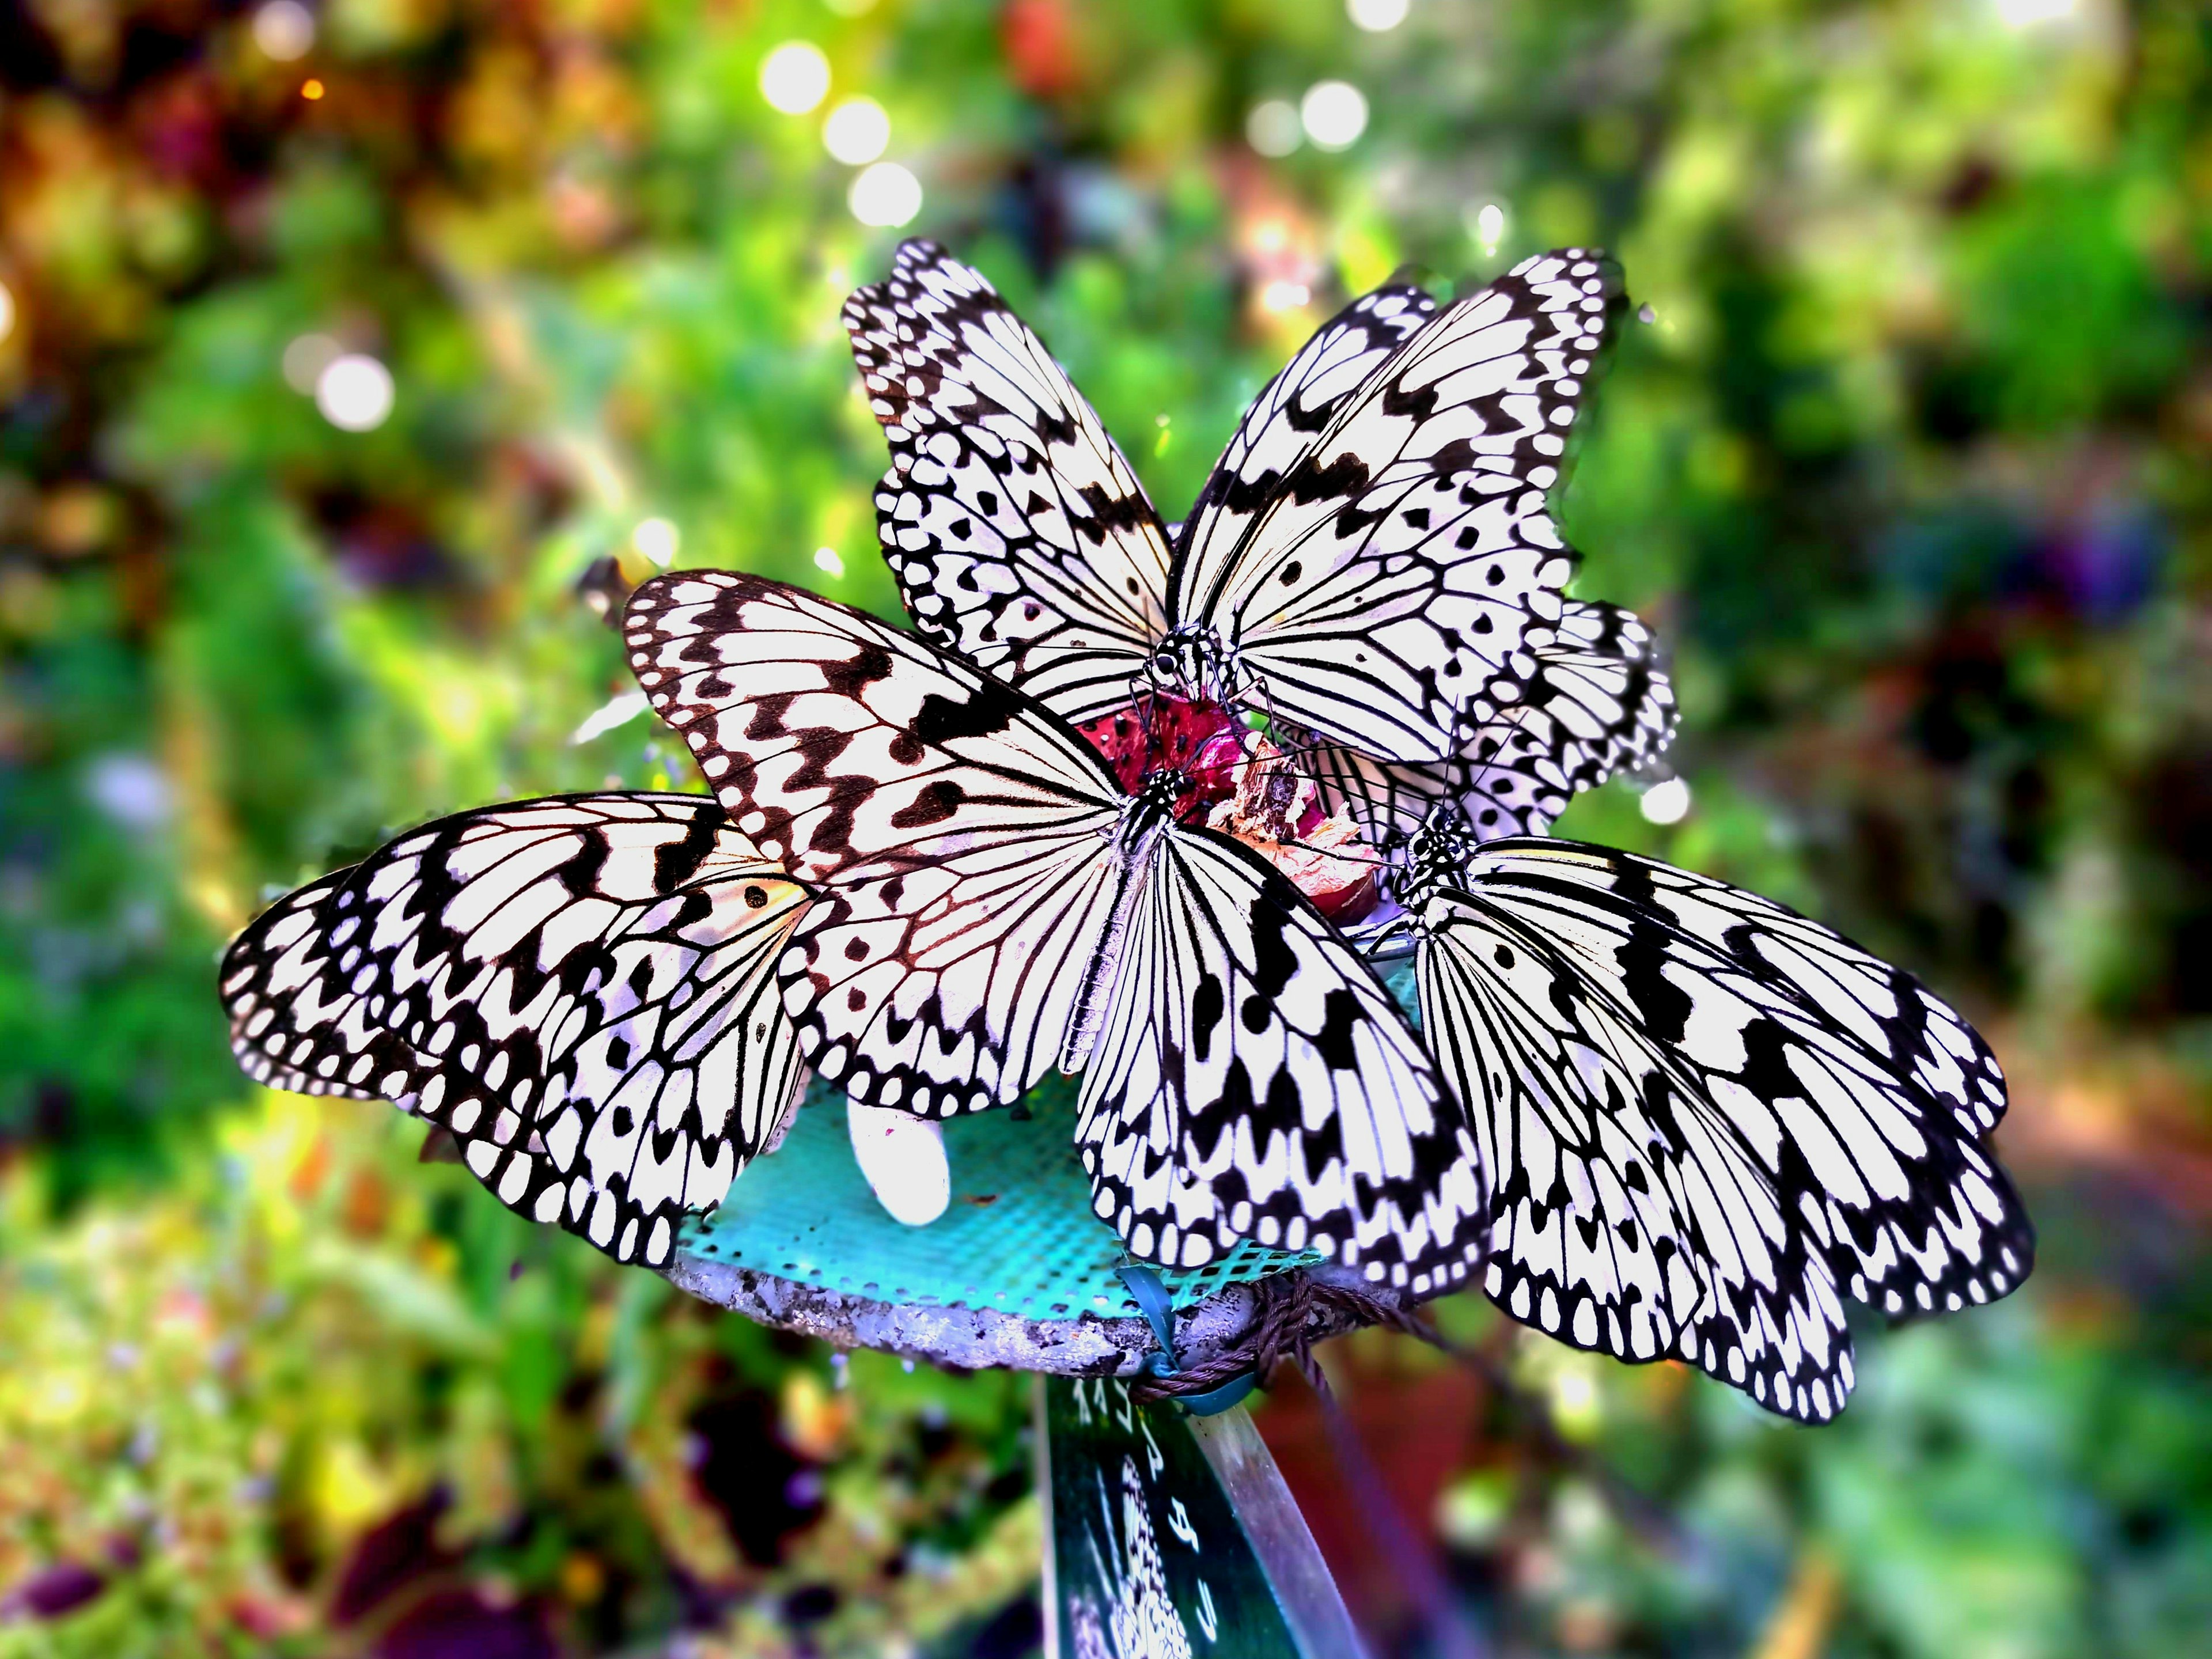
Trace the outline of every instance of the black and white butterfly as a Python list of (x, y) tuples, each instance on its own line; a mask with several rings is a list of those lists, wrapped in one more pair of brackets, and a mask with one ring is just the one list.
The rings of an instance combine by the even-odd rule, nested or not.
[(624, 627), (633, 669), (659, 711), (687, 740), (737, 828), (811, 895), (778, 969), (803, 1053), (817, 1073), (865, 1103), (939, 1116), (1016, 1102), (1052, 1067), (1082, 1073), (1076, 1133), (1099, 1210), (1138, 1255), (1188, 1267), (1211, 1260), (1236, 1239), (1318, 1250), (1392, 1283), (1427, 1291), (1462, 1279), (1478, 1259), (1486, 1197), (1470, 1124), (1373, 971), (1272, 865), (1225, 836), (1177, 822), (1174, 804), (1188, 781), (1161, 769), (1127, 793), (1097, 750), (1041, 703), (929, 642), (843, 606), (761, 578), (699, 571), (653, 579), (632, 597)]
[(2033, 1266), (2033, 1235), (2009, 1182), (1981, 1144), (2006, 1107), (1997, 1061), (1969, 1024), (1913, 978), (1788, 908), (1719, 882), (1625, 853), (1537, 837), (1482, 841), (1442, 812), (1413, 839), (1397, 879), (1418, 937), (1415, 974), (1421, 1021), (1434, 1056), (1468, 1104), (1493, 1188), (1486, 1291), (1511, 1316), (1573, 1345), (1637, 1361), (1679, 1357), (1801, 1420), (1823, 1421), (1842, 1407), (1854, 1376), (1843, 1297), (1903, 1316), (1987, 1302), (2015, 1288)]
[(893, 452), (877, 496), (880, 537), (909, 611), (921, 629), (1079, 724), (1127, 706), (1137, 686), (1263, 708), (1318, 739), (1387, 760), (1434, 760), (1457, 752), (1469, 703), (1509, 708), (1527, 695), (1558, 627), (1572, 560), (1546, 507), (1575, 417), (1619, 307), (1617, 272), (1601, 255), (1571, 249), (1529, 259), (1481, 291), (1441, 308), (1417, 287), (1393, 283), (1359, 299), (1322, 329), (1258, 398), (1173, 539), (1097, 418), (1037, 340), (981, 276), (926, 241), (902, 245), (890, 280), (856, 292), (844, 313), (866, 390)]
[(534, 1220), (557, 1223), (621, 1260), (665, 1264), (682, 1216), (718, 1206), (737, 1171), (770, 1143), (795, 1103), (805, 1073), (772, 971), (805, 904), (805, 892), (707, 797), (609, 793), (550, 798), (482, 809), (432, 822), (283, 898), (244, 930), (225, 955), (220, 978), (235, 1054), (247, 1074), (275, 1089), (389, 1100), (452, 1131), (471, 1170), (507, 1205)]

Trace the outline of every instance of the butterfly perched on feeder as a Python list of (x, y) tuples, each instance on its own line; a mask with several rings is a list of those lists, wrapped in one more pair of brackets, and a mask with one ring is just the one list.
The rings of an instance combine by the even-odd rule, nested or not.
[(1159, 767), (1127, 788), (1085, 738), (1038, 702), (921, 638), (840, 605), (759, 577), (699, 571), (653, 579), (632, 596), (624, 626), (632, 668), (660, 714), (685, 738), (734, 826), (810, 895), (777, 969), (804, 1056), (817, 1074), (866, 1103), (939, 1116), (1017, 1102), (1051, 1068), (1082, 1073), (1076, 1133), (1098, 1209), (1136, 1254), (1176, 1267), (1201, 1266), (1242, 1237), (1273, 1248), (1312, 1249), (1417, 1291), (1462, 1279), (1480, 1257), (1486, 1194), (1467, 1116), (1370, 968), (1277, 868), (1229, 836), (1184, 821), (1190, 776)]
[[(1449, 448), (1475, 429), (1489, 483), (1516, 480), (1515, 531), (1477, 525), (1474, 546), (1559, 546), (1541, 501), (1557, 481), (1559, 445), (1535, 439), (1571, 427), (1595, 354), (1570, 331), (1600, 336), (1612, 312), (1610, 270), (1572, 252), (1528, 262), (1442, 319), (1491, 307), (1530, 342), (1494, 336), (1520, 399), (1409, 402), (1408, 392), (1449, 381), (1420, 368), (1419, 342), (1448, 338), (1427, 295), (1396, 284), (1357, 301), (1319, 332), (1255, 403), (1178, 533), (1164, 533), (1129, 470), (1067, 379), (980, 277), (926, 244), (908, 244), (890, 281), (854, 296), (846, 322), (895, 463), (878, 494), (884, 539), (915, 621), (1080, 720), (1124, 700), (1132, 678), (1189, 696), (1263, 685), (1271, 732), (1386, 856), (1419, 944), (1418, 992), (1428, 1037), (1481, 1128), (1497, 1224), (1485, 1283), (1510, 1314), (1574, 1342), (1634, 1358), (1685, 1356), (1790, 1415), (1823, 1419), (1842, 1405), (1851, 1376), (1839, 1296), (1920, 1311), (2002, 1295), (2029, 1270), (2033, 1238), (2008, 1183), (1977, 1144), (2002, 1108), (2002, 1080), (1980, 1038), (1915, 982), (1802, 918), (1726, 885), (1599, 849), (1486, 841), (1540, 834), (1577, 791), (1655, 760), (1673, 737), (1674, 702), (1648, 629), (1626, 611), (1555, 598), (1565, 561), (1494, 585), (1521, 605), (1504, 672), (1430, 702), (1403, 690), (1436, 642), (1377, 653), (1400, 591), (1449, 592), (1450, 541), (1375, 511), (1374, 490), (1407, 479), (1408, 457), (1430, 458), (1430, 483), (1474, 452)], [(1382, 605), (1304, 608), (1313, 580), (1364, 574), (1378, 546), (1407, 588), (1377, 582)], [(1542, 283), (1561, 274), (1597, 286), (1543, 322)], [(1188, 647), (1194, 635), (1240, 656), (1226, 673)]]
[(2007, 1295), (2032, 1268), (2033, 1234), (2008, 1178), (1981, 1144), (2005, 1110), (2005, 1085), (1994, 1055), (1966, 1022), (1913, 978), (1789, 908), (1715, 880), (1625, 853), (1544, 838), (1481, 839), (1447, 806), (1408, 840), (1393, 881), (1417, 939), (1415, 978), (1424, 1036), (1473, 1115), (1494, 1190), (1485, 1290), (1510, 1315), (1574, 1345), (1638, 1361), (1679, 1357), (1799, 1419), (1822, 1421), (1841, 1408), (1854, 1380), (1844, 1297), (1900, 1316), (1959, 1309)]
[(619, 1260), (665, 1264), (682, 1216), (719, 1205), (736, 1172), (774, 1140), (793, 1106), (804, 1073), (772, 970), (806, 902), (802, 890), (707, 797), (600, 793), (529, 800), (464, 812), (411, 830), (362, 861), (300, 887), (254, 920), (228, 949), (219, 978), (235, 1054), (250, 1077), (276, 1089), (388, 1100), (453, 1133), (468, 1168), (510, 1208), (580, 1235)]
[(880, 538), (916, 627), (1079, 724), (1109, 715), (1144, 692), (1262, 710), (1313, 738), (1380, 760), (1438, 760), (1457, 752), (1467, 707), (1512, 708), (1539, 689), (1538, 659), (1557, 643), (1572, 559), (1547, 509), (1571, 426), (1620, 306), (1616, 270), (1598, 253), (1570, 249), (1530, 259), (1481, 290), (1442, 308), (1417, 286), (1392, 283), (1358, 300), (1325, 325), (1259, 396), (1173, 538), (1097, 416), (1037, 340), (980, 275), (927, 241), (902, 244), (888, 281), (856, 291), (844, 312), (864, 386), (893, 453), (877, 496)]

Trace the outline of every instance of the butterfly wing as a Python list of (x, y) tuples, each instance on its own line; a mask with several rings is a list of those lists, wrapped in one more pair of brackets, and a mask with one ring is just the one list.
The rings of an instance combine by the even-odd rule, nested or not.
[(1570, 1341), (1640, 1360), (1675, 1352), (1786, 1414), (1820, 1421), (1839, 1409), (1852, 1381), (1843, 1295), (1902, 1314), (1988, 1301), (2011, 1291), (2032, 1267), (2033, 1234), (2007, 1179), (1978, 1143), (2003, 1110), (2003, 1080), (1986, 1046), (1962, 1019), (1913, 980), (1783, 906), (1654, 861), (1571, 843), (1509, 839), (1479, 849), (1462, 889), (1431, 901), (1417, 973), (1425, 1027), (1445, 1070), (1466, 1091), (1498, 1180), (1486, 1289), (1509, 1312)]
[(527, 801), (453, 816), (407, 833), (358, 865), (311, 883), (265, 911), (228, 949), (220, 980), (240, 1066), (269, 1086), (390, 1099), (453, 1131), (470, 1169), (511, 1208), (580, 1234), (618, 1259), (665, 1262), (682, 1214), (716, 1206), (738, 1170), (766, 1144), (795, 1097), (800, 1075), (794, 1034), (780, 1010), (772, 968), (805, 902), (803, 892), (702, 797), (606, 793)]
[(1596, 254), (1570, 250), (1527, 261), (1486, 289), (1439, 312), (1370, 374), (1248, 522), (1237, 526), (1228, 494), (1190, 520), (1169, 590), (1170, 622), (1211, 623), (1262, 681), (1271, 709), (1324, 739), (1392, 760), (1436, 758), (1454, 751), (1459, 709), (1476, 697), (1510, 705), (1534, 672), (1523, 641), (1531, 628), (1557, 623), (1572, 560), (1545, 506), (1559, 477), (1566, 439), (1620, 302), (1616, 270)]
[(1077, 1133), (1099, 1212), (1139, 1255), (1188, 1267), (1212, 1260), (1240, 1237), (1286, 1249), (1316, 1249), (1376, 1279), (1431, 1295), (1464, 1278), (1479, 1260), (1486, 1233), (1483, 1171), (1467, 1115), (1371, 970), (1271, 865), (1224, 836), (1178, 829), (1163, 836), (1133, 911), (1106, 1019), (1082, 1085)]
[[(1439, 761), (1392, 763), (1334, 744), (1313, 744), (1308, 762), (1331, 810), (1347, 812), (1377, 844), (1389, 845), (1413, 833), (1435, 806), (1450, 802), (1481, 838), (1541, 834), (1575, 797), (1620, 771), (1638, 769), (1656, 759), (1672, 740), (1678, 713), (1672, 688), (1650, 630), (1632, 613), (1608, 604), (1568, 601), (1560, 623), (1533, 652), (1534, 668), (1517, 702), (1502, 708), (1479, 703), (1467, 714), (1474, 732), (1455, 755)], [(1311, 741), (1309, 735), (1286, 725), (1284, 741), (1294, 748)]]
[(634, 595), (626, 623), (634, 669), (659, 710), (685, 737), (734, 821), (786, 860), (817, 896), (780, 969), (804, 1054), (818, 1072), (865, 1102), (939, 1115), (1016, 1100), (1058, 1058), (1085, 981), (1110, 927), (1129, 867), (1111, 839), (1125, 798), (1098, 755), (1036, 702), (923, 641), (842, 605), (763, 579), (707, 571), (655, 579)]
[(1224, 561), (1257, 516), (1273, 501), (1286, 479), (1319, 442), (1334, 415), (1437, 310), (1435, 299), (1412, 283), (1391, 283), (1358, 297), (1321, 327), (1266, 386), (1243, 416), (1178, 532), (1177, 560), (1206, 568)]
[(927, 241), (908, 240), (897, 250), (890, 278), (854, 293), (843, 313), (868, 400), (890, 442), (893, 464), (877, 489), (879, 536), (910, 615), (924, 634), (1036, 695), (1071, 721), (1083, 721), (1128, 703), (1128, 684), (1163, 630), (1168, 552), (1165, 532), (1131, 469), (1069, 378), (981, 275)]

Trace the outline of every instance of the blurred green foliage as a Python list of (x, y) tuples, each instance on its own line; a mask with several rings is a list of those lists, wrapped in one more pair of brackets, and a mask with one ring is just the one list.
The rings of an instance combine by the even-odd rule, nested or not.
[[(770, 108), (757, 75), (778, 41), (818, 43), (837, 99), (875, 97), (925, 198), (917, 223), (988, 270), (1073, 371), (1171, 518), (1187, 504), (1244, 402), (1330, 306), (1406, 262), (1458, 279), (1571, 240), (1611, 246), (1649, 311), (1597, 397), (1564, 512), (1589, 594), (1636, 605), (1674, 649), (1692, 814), (1662, 829), (1617, 784), (1577, 805), (1563, 830), (1663, 854), (1830, 917), (1966, 1003), (1998, 1042), (2018, 1103), (2005, 1142), (2045, 1227), (2045, 1267), (2014, 1304), (1863, 1345), (1860, 1398), (1834, 1430), (1793, 1431), (1668, 1368), (1629, 1373), (1447, 1309), (1499, 1340), (1589, 1454), (1669, 1507), (1696, 1548), (1674, 1554), (1633, 1533), (1495, 1400), (1468, 1407), (1431, 1522), (1471, 1613), (1534, 1650), (2028, 1656), (2176, 1652), (2212, 1625), (2205, 1227), (2212, 1216), (2212, 22), (2189, 0), (1414, 2), (1398, 27), (1362, 33), (1335, 0), (1006, 1), (331, 0), (301, 57), (271, 56), (262, 10), (194, 0), (33, 0), (0, 23), (0, 1653), (429, 1652), (428, 1630), (594, 1652), (689, 1630), (704, 1651), (1020, 1651), (1036, 1519), (1020, 1492), (1022, 1392), (1002, 1380), (929, 1378), (777, 1342), (514, 1221), (454, 1170), (410, 1163), (420, 1131), (386, 1112), (256, 1095), (229, 1066), (210, 989), (213, 953), (262, 898), (426, 817), (497, 798), (690, 776), (644, 720), (568, 740), (624, 684), (617, 643), (575, 590), (598, 559), (638, 579), (665, 519), (684, 562), (757, 569), (889, 611), (868, 490), (884, 460), (836, 322), (844, 293), (882, 271), (895, 234), (860, 225), (813, 113)], [(1256, 155), (1247, 118), (1329, 76), (1364, 89), (1370, 119), (1349, 149)], [(354, 432), (318, 413), (314, 372), (336, 350), (373, 356), (394, 380), (389, 418)], [(1399, 1371), (1346, 1360), (1346, 1393), (1395, 1400)], [(1413, 1651), (1419, 1620), (1380, 1592), (1362, 1610)]]

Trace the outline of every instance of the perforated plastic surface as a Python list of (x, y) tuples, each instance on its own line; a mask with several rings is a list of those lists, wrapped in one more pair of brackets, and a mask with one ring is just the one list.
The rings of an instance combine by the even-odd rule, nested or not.
[[(744, 1172), (717, 1212), (687, 1224), (678, 1253), (893, 1305), (981, 1309), (1031, 1321), (1136, 1317), (1139, 1310), (1113, 1270), (1128, 1260), (1115, 1231), (1091, 1212), (1090, 1186), (1073, 1144), (1073, 1085), (1056, 1074), (1030, 1095), (1028, 1121), (999, 1110), (951, 1121), (944, 1126), (952, 1194), (946, 1213), (925, 1227), (909, 1228), (890, 1218), (866, 1185), (851, 1152), (842, 1092), (817, 1082), (811, 1088), (781, 1147)], [(1320, 1261), (1317, 1254), (1269, 1251), (1246, 1243), (1206, 1267), (1185, 1273), (1157, 1268), (1181, 1312), (1229, 1285)]]

